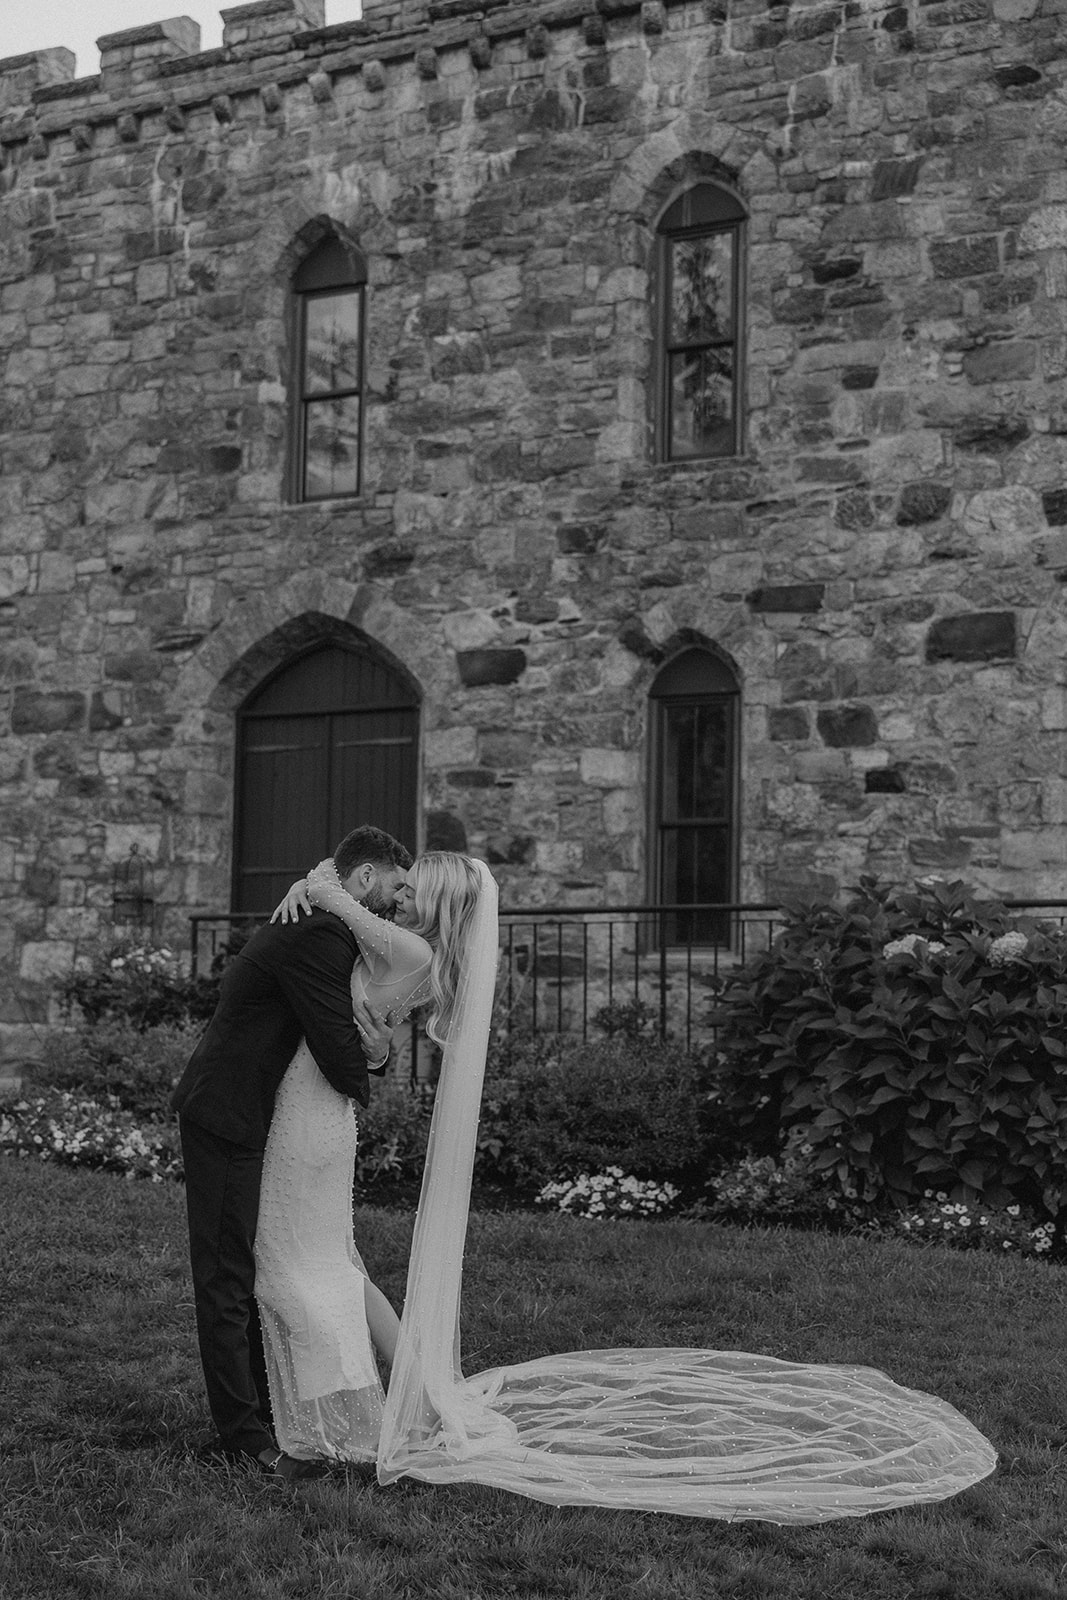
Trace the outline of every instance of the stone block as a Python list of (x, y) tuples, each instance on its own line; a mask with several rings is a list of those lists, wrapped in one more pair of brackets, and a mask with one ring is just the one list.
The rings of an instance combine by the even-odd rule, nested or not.
[(747, 603), (752, 611), (758, 613), (813, 613), (821, 610), (826, 586), (820, 583), (800, 583), (802, 584), (758, 587), (746, 596)]
[(1038, 348), (1034, 341), (1008, 341), (988, 345), (969, 351), (964, 355), (962, 364), (964, 376), (974, 385), (1013, 382), (1029, 379), (1036, 369)]
[(931, 869), (954, 873), (966, 867), (970, 861), (972, 853), (972, 845), (966, 840), (956, 837), (939, 838), (917, 837), (909, 840), (907, 848), (908, 859), (914, 867), (924, 870)]
[(457, 651), (472, 651), (481, 649), (500, 640), (500, 622), (486, 610), (467, 610), (446, 615), (441, 623), (445, 638), (451, 648)]
[(518, 648), (482, 648), (456, 651), (456, 660), (461, 681), (466, 688), (512, 684), (522, 677), (527, 667), (526, 652)]
[(1000, 257), (997, 237), (989, 235), (971, 237), (950, 241), (931, 243), (929, 247), (930, 262), (936, 277), (958, 279), (998, 271), (1000, 267)]
[(1044, 491), (1041, 497), (1045, 516), (1050, 526), (1067, 526), (1067, 487)]
[(825, 745), (835, 748), (874, 745), (878, 739), (878, 723), (872, 708), (866, 705), (845, 705), (822, 708), (818, 710), (816, 719), (818, 731)]
[(82, 692), (48, 691), (36, 690), (20, 684), (15, 688), (11, 724), (13, 733), (52, 733), (82, 727), (85, 718), (86, 698)]
[(789, 706), (768, 708), (768, 737), (776, 741), (805, 741), (810, 738), (811, 731), (808, 713), (798, 707)]
[(61, 940), (29, 941), (22, 946), (19, 961), (19, 976), (25, 982), (37, 984), (53, 984), (70, 975), (73, 970), (75, 950), (74, 943)]
[(952, 491), (949, 485), (926, 480), (906, 484), (902, 491), (896, 517), (897, 524), (902, 526), (919, 525), (938, 520), (947, 510), (952, 500)]
[(593, 788), (620, 789), (637, 782), (639, 761), (637, 752), (605, 749), (586, 749), (581, 751), (579, 759), (579, 771), (582, 783)]
[(423, 737), (423, 761), (428, 769), (435, 770), (475, 765), (478, 755), (478, 731), (472, 726), (428, 730)]
[(426, 811), (426, 850), (456, 850), (466, 853), (467, 847), (467, 830), (462, 821), (453, 811)]
[(934, 623), (927, 634), (925, 656), (926, 662), (951, 661), (984, 661), (1014, 657), (1016, 653), (1016, 618), (1014, 612), (975, 613), (944, 617)]

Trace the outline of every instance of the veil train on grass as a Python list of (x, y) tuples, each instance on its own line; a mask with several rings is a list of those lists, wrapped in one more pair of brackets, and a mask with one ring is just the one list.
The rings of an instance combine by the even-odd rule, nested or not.
[(463, 1377), (459, 1329), (462, 1268), (478, 1122), (498, 960), (497, 887), (487, 868), (478, 862), (483, 884), (435, 1101), (398, 1346), (384, 1414), (376, 1471), (383, 1485), (406, 1475), (430, 1483), (476, 1482), (558, 1505), (592, 1505), (694, 1516), (804, 1524), (866, 1514), (948, 1498), (993, 1472), (997, 1458), (989, 1441), (946, 1401), (895, 1384), (885, 1373), (861, 1366), (804, 1365), (741, 1352), (666, 1348), (567, 1352)]

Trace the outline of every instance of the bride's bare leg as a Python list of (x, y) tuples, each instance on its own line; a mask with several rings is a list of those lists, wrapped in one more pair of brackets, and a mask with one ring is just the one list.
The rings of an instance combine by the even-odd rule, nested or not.
[(379, 1355), (391, 1368), (394, 1360), (400, 1325), (397, 1313), (381, 1291), (368, 1279), (365, 1283), (365, 1300), (368, 1326), (373, 1344)]

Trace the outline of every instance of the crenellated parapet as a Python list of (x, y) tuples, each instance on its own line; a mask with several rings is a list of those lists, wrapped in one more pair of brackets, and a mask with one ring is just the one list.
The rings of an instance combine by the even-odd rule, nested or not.
[[(439, 76), (439, 59), (453, 52), (465, 52), (479, 71), (491, 67), (495, 47), (519, 39), (531, 61), (545, 55), (550, 35), (562, 29), (579, 30), (583, 45), (604, 44), (611, 25), (637, 21), (648, 36), (664, 32), (669, 6), (684, 27), (687, 0), (556, 0), (524, 5), (505, 0), (371, 0), (361, 20), (325, 26), (323, 0), (257, 0), (223, 11), (223, 45), (201, 52), (199, 25), (182, 16), (100, 38), (100, 72), (75, 78), (75, 57), (66, 49), (51, 49), (0, 60), (0, 165), (23, 151), (32, 159), (44, 158), (53, 139), (71, 138), (76, 149), (87, 149), (101, 126), (116, 128), (120, 141), (135, 143), (144, 118), (161, 118), (172, 131), (181, 131), (187, 113), (209, 105), (220, 122), (231, 120), (235, 103), (259, 95), (269, 110), (279, 110), (285, 93), (308, 86), (315, 101), (328, 100), (333, 79), (361, 73), (372, 94), (384, 90), (387, 71), (401, 68), (426, 81)], [(695, 21), (707, 23), (703, 4)]]

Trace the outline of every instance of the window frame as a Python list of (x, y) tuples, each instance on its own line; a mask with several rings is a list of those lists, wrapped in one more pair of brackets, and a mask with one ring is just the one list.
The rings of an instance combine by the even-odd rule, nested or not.
[[(649, 837), (649, 895), (652, 905), (686, 904), (676, 896), (667, 897), (665, 885), (665, 841), (668, 833), (721, 831), (725, 838), (724, 864), (727, 887), (726, 903), (736, 902), (740, 861), (740, 807), (742, 700), (740, 681), (728, 662), (714, 650), (695, 644), (677, 653), (661, 667), (648, 691), (649, 741), (648, 825)], [(726, 707), (730, 765), (727, 777), (727, 809), (723, 823), (666, 821), (665, 789), (668, 716), (673, 707), (721, 705)], [(682, 912), (661, 917), (661, 937), (666, 946), (721, 947), (731, 944), (730, 918), (724, 917), (717, 937), (681, 936), (678, 926), (686, 914)], [(660, 686), (666, 678), (685, 676), (687, 666), (693, 669), (690, 683)]]
[[(364, 454), (366, 419), (366, 345), (367, 269), (360, 254), (336, 235), (327, 235), (308, 253), (293, 275), (290, 294), (291, 352), (288, 500), (295, 504), (321, 504), (335, 500), (358, 500), (364, 495)], [(308, 383), (307, 356), (308, 307), (312, 301), (348, 294), (356, 295), (359, 323), (357, 350), (358, 386), (332, 390), (311, 390)], [(321, 495), (308, 493), (307, 460), (308, 419), (312, 406), (326, 401), (348, 399), (355, 396), (359, 398), (359, 422), (357, 435), (355, 489)]]
[[(747, 213), (736, 195), (720, 182), (701, 179), (686, 186), (664, 209), (657, 223), (655, 247), (654, 347), (656, 368), (654, 390), (654, 456), (658, 463), (671, 465), (732, 459), (743, 452), (745, 433), (745, 321), (744, 288), (746, 277)], [(717, 235), (729, 235), (733, 242), (731, 254), (731, 338), (677, 343), (671, 341), (673, 245)], [(730, 448), (726, 451), (673, 454), (673, 395), (671, 379), (671, 357), (688, 350), (701, 352), (713, 349), (729, 349), (733, 354), (731, 429)], [(679, 220), (690, 209), (697, 219), (690, 222)]]

